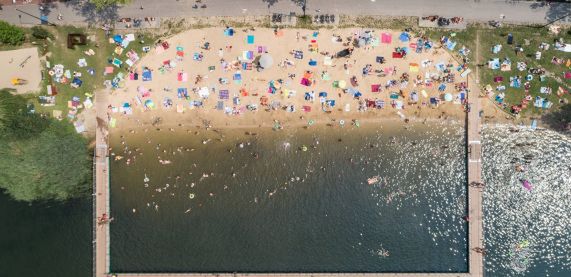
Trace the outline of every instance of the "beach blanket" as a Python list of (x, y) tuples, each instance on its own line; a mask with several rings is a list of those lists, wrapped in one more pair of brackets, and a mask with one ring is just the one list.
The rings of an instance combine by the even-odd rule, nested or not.
[(179, 72), (177, 76), (178, 81), (187, 82), (188, 82), (188, 73), (184, 72)]
[(177, 95), (179, 99), (186, 98), (188, 98), (188, 92), (187, 88), (178, 88), (177, 91)]
[(302, 78), (300, 82), (301, 85), (307, 86), (311, 86), (311, 82), (310, 80), (306, 78)]
[(327, 66), (331, 66), (332, 64), (332, 58), (328, 56), (326, 56), (325, 58), (324, 56), (323, 64)]
[(410, 63), (409, 66), (409, 71), (412, 72), (419, 72), (419, 65), (416, 63)]
[(450, 40), (448, 40), (446, 44), (446, 47), (450, 50), (454, 50), (455, 46), (456, 48), (457, 43)]
[(252, 70), (253, 68), (253, 64), (248, 62), (244, 62), (246, 63), (242, 63), (242, 69), (245, 70)]
[(219, 99), (224, 100), (228, 100), (229, 98), (229, 91), (227, 90), (220, 90), (219, 93)]
[(392, 42), (392, 35), (390, 33), (386, 33), (386, 32), (381, 34), (381, 42), (387, 44), (393, 43)]
[(152, 72), (148, 69), (144, 69), (142, 73), (142, 81), (152, 81)]
[(303, 59), (303, 52), (301, 51), (294, 51), (294, 58), (299, 59)]
[(500, 69), (500, 63), (499, 58), (495, 58), (489, 61), (488, 62), (488, 68), (491, 69), (495, 70)]
[(392, 58), (403, 58), (404, 56), (404, 54), (400, 52), (392, 52)]
[(243, 51), (242, 55), (242, 59), (245, 60), (252, 60), (254, 59), (254, 55), (253, 51)]

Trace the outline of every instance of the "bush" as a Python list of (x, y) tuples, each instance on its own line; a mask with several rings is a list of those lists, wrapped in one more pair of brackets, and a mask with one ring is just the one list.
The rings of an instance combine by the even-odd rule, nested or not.
[(39, 26), (35, 26), (31, 28), (32, 32), (32, 36), (38, 39), (43, 39), (52, 38), (52, 34), (47, 30)]
[(0, 43), (5, 44), (16, 45), (20, 45), (25, 39), (25, 35), (24, 31), (20, 28), (10, 24), (4, 21), (0, 21)]

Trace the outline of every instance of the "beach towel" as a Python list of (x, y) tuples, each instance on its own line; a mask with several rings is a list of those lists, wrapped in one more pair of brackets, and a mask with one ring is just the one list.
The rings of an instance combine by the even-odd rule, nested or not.
[(381, 85), (379, 84), (374, 84), (372, 85), (371, 86), (371, 92), (380, 92), (380, 89)]
[(311, 106), (304, 105), (303, 107), (302, 105), (302, 111), (306, 112), (310, 112), (311, 110)]
[(455, 46), (456, 48), (457, 43), (450, 40), (448, 40), (447, 44), (446, 42), (446, 47), (450, 50), (454, 50)]
[(325, 58), (324, 56), (323, 64), (327, 66), (331, 66), (332, 64), (332, 58), (328, 56), (326, 56)]
[(499, 83), (503, 81), (503, 77), (501, 76), (495, 76), (494, 78), (494, 82)]
[(400, 52), (392, 52), (392, 58), (403, 58), (404, 56), (404, 54)]
[(392, 42), (392, 35), (389, 33), (382, 33), (381, 36), (381, 42), (387, 44), (393, 43)]
[(219, 93), (219, 98), (222, 100), (228, 100), (229, 98), (229, 91), (227, 90), (220, 90)]
[(242, 59), (245, 60), (252, 60), (254, 59), (254, 55), (253, 51), (243, 51), (242, 55)]
[(188, 98), (188, 92), (187, 88), (178, 88), (177, 91), (177, 95), (179, 99), (186, 98)]
[(294, 51), (294, 58), (299, 59), (303, 59), (303, 52), (301, 51)]
[(258, 46), (257, 49), (257, 53), (259, 54), (266, 53), (267, 51), (267, 47), (265, 46)]
[(114, 68), (109, 66), (110, 67), (105, 67), (104, 74), (105, 75), (109, 74), (113, 74)]
[(252, 70), (253, 66), (253, 64), (251, 63), (242, 63), (242, 69), (245, 70)]
[(143, 69), (142, 77), (142, 81), (152, 81), (152, 72), (150, 70), (146, 69), (144, 71)]
[(178, 81), (187, 82), (188, 82), (188, 73), (184, 72), (179, 72), (177, 77)]
[(419, 70), (419, 65), (416, 63), (410, 63), (409, 66), (409, 71), (412, 72), (418, 72)]
[(255, 39), (254, 35), (248, 35), (247, 38), (247, 44), (254, 44)]
[(306, 86), (311, 86), (311, 82), (310, 80), (306, 78), (302, 78), (300, 84)]

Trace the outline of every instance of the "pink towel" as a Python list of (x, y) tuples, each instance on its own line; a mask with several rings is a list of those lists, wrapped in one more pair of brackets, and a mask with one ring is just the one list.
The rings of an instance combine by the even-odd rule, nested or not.
[(392, 35), (389, 33), (382, 33), (381, 38), (381, 42), (383, 43), (390, 44), (392, 41)]

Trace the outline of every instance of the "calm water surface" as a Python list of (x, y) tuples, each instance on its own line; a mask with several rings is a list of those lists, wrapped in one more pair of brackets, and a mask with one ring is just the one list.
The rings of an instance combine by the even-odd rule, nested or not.
[[(218, 133), (202, 130), (197, 134), (182, 127), (173, 133), (165, 130), (125, 135), (123, 146), (119, 135), (113, 137), (114, 152), (127, 158), (113, 163), (111, 172), (112, 192), (111, 207), (115, 220), (111, 228), (112, 244), (111, 253), (112, 269), (116, 271), (151, 271), (306, 272), (336, 271), (359, 272), (404, 271), (466, 271), (466, 224), (461, 218), (466, 213), (464, 138), (461, 126), (439, 127), (420, 125), (405, 130), (402, 125), (383, 124), (358, 128), (350, 127), (302, 129), (278, 131), (256, 130), (257, 136), (245, 135), (245, 130), (225, 130)], [(379, 175), (379, 183), (372, 185), (367, 184), (367, 179)], [(128, 166), (125, 161), (135, 155), (137, 159)], [(168, 165), (162, 165), (158, 159), (173, 161)], [(298, 150), (304, 145), (308, 147), (307, 151)], [(145, 174), (150, 180), (145, 184)]]

